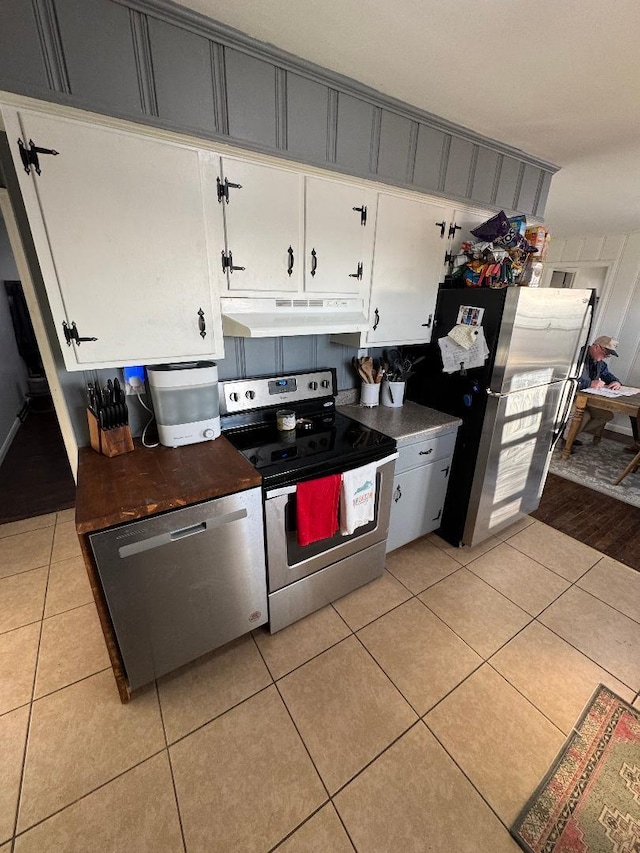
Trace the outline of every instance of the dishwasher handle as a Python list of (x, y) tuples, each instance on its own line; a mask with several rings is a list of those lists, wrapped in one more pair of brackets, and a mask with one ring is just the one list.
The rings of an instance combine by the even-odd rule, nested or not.
[(200, 533), (246, 518), (248, 514), (245, 508), (218, 517), (210, 518), (202, 522), (186, 527), (153, 536), (122, 546), (118, 550), (118, 556), (122, 559), (169, 544)]

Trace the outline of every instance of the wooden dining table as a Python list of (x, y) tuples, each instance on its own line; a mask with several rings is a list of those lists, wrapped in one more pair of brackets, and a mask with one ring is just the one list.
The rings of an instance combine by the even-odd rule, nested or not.
[(638, 446), (639, 439), (640, 395), (610, 397), (579, 390), (576, 395), (572, 419), (561, 459), (565, 460), (569, 458), (572, 446), (580, 430), (585, 408), (605, 410), (618, 414), (628, 414), (632, 421), (634, 440)]

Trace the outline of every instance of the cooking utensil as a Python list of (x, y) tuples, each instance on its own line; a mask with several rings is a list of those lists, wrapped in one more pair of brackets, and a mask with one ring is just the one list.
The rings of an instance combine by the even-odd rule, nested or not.
[(352, 363), (362, 381), (366, 383), (370, 381), (367, 374), (364, 369), (362, 363), (363, 359), (359, 359), (354, 356), (352, 360)]
[(367, 356), (360, 359), (360, 364), (365, 377), (365, 381), (370, 384), (374, 384), (373, 369), (373, 360), (371, 356)]

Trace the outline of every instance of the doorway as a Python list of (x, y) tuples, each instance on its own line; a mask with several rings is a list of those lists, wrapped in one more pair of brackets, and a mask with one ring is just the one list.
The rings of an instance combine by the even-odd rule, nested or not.
[(594, 289), (596, 293), (596, 303), (592, 328), (592, 338), (598, 335), (597, 331), (603, 298), (606, 294), (609, 282), (610, 265), (595, 265), (582, 262), (578, 264), (553, 264), (548, 267), (543, 278), (543, 284), (552, 287), (582, 289)]
[(75, 504), (75, 484), (30, 314), (3, 217), (0, 213), (0, 355), (2, 363), (0, 371), (0, 524), (64, 510)]

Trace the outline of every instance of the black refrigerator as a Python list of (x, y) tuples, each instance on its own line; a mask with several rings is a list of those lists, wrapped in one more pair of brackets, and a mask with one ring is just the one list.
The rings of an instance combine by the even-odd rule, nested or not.
[[(462, 419), (439, 534), (453, 545), (475, 545), (538, 508), (548, 470), (551, 453), (569, 413), (588, 344), (595, 297), (595, 291), (558, 288), (509, 287), (504, 289), (440, 288), (436, 307), (432, 343), (412, 353), (425, 355), (408, 386), (407, 398)], [(439, 339), (447, 336), (454, 326), (472, 322), (483, 332), (489, 353), (483, 365), (444, 373)]]

